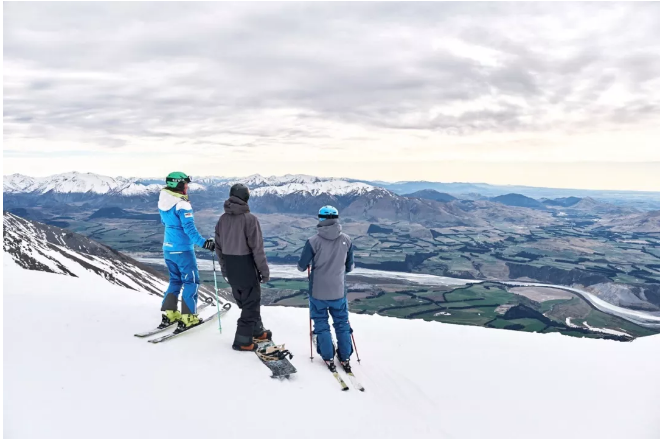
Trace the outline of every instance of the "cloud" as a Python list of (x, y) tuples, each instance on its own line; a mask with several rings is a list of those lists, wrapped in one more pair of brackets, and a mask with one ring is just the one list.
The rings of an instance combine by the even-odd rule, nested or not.
[[(658, 132), (660, 59), (658, 3), (395, 3), (13, 3), (5, 4), (4, 37), (4, 140), (12, 149), (70, 148), (73, 142), (91, 149), (114, 149), (147, 152), (182, 144), (194, 146), (203, 154), (217, 154), (216, 149), (227, 148), (228, 154), (267, 153), (281, 148), (283, 161), (307, 151), (325, 156), (324, 150), (355, 152), (365, 138), (393, 149), (394, 155), (418, 146), (421, 156), (447, 148), (455, 156), (453, 139), (464, 138), (474, 145), (491, 137), (514, 146), (512, 153), (545, 159), (555, 145), (550, 139), (615, 132)], [(629, 160), (657, 160), (651, 139), (638, 158), (625, 149), (609, 156)], [(582, 159), (596, 151), (589, 141)], [(515, 146), (524, 139), (532, 140), (519, 150)], [(463, 149), (469, 159), (479, 150)]]

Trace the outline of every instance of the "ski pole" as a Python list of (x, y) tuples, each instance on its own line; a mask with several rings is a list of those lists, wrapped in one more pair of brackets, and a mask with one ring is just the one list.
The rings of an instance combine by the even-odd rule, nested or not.
[(310, 357), (311, 361), (313, 361), (312, 338), (313, 333), (312, 328), (312, 321), (309, 317), (310, 338)]
[[(352, 340), (355, 350), (355, 351), (357, 354), (357, 362), (360, 363), (359, 353), (358, 352), (354, 336), (354, 335), (353, 331), (351, 334)], [(348, 319), (348, 324), (350, 324), (349, 320)], [(351, 328), (351, 325), (350, 326)]]
[[(310, 349), (310, 358), (312, 362), (313, 360), (313, 355), (312, 344), (313, 346), (312, 339), (313, 334), (312, 325), (312, 320), (310, 314), (310, 304), (309, 307), (309, 321)], [(308, 274), (308, 278), (310, 281), (310, 266), (307, 266)]]
[(222, 328), (220, 314), (219, 300), (218, 293), (217, 280), (215, 266), (215, 259), (216, 255), (214, 251), (213, 258), (213, 270), (214, 278), (215, 292), (217, 308), (217, 313), (219, 329), (220, 335), (222, 332)]

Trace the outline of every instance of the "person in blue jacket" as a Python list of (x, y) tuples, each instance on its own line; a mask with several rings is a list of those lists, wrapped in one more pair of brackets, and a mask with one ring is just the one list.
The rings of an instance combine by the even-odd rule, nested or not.
[[(162, 326), (170, 325), (178, 321), (178, 327), (183, 328), (194, 326), (200, 323), (197, 313), (198, 290), (200, 281), (194, 249), (194, 244), (213, 252), (215, 247), (214, 239), (205, 239), (198, 232), (195, 225), (193, 211), (188, 196), (188, 185), (192, 180), (183, 172), (171, 172), (166, 179), (166, 187), (161, 190), (158, 203), (158, 207), (162, 223), (165, 227), (163, 246), (164, 258), (169, 271), (169, 285), (164, 295), (161, 309), (164, 313), (162, 317)], [(182, 312), (178, 312), (178, 298), (182, 290)]]

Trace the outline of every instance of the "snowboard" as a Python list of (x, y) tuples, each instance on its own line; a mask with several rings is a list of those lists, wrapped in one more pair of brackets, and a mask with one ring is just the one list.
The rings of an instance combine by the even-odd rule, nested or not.
[(296, 369), (289, 360), (293, 357), (285, 348), (283, 345), (278, 345), (269, 339), (265, 341), (255, 341), (258, 345), (258, 349), (256, 350), (256, 354), (263, 364), (269, 368), (272, 373), (272, 378), (289, 378), (291, 374), (297, 373)]

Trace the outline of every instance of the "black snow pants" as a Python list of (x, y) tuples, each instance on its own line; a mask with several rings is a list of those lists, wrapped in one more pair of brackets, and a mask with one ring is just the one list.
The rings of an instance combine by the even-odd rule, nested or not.
[(260, 310), (261, 292), (260, 283), (256, 282), (253, 286), (247, 287), (232, 287), (233, 296), (238, 306), (241, 310), (240, 318), (238, 319), (234, 345), (242, 346), (251, 345), (254, 336), (260, 336), (264, 331), (264, 327), (261, 319)]

